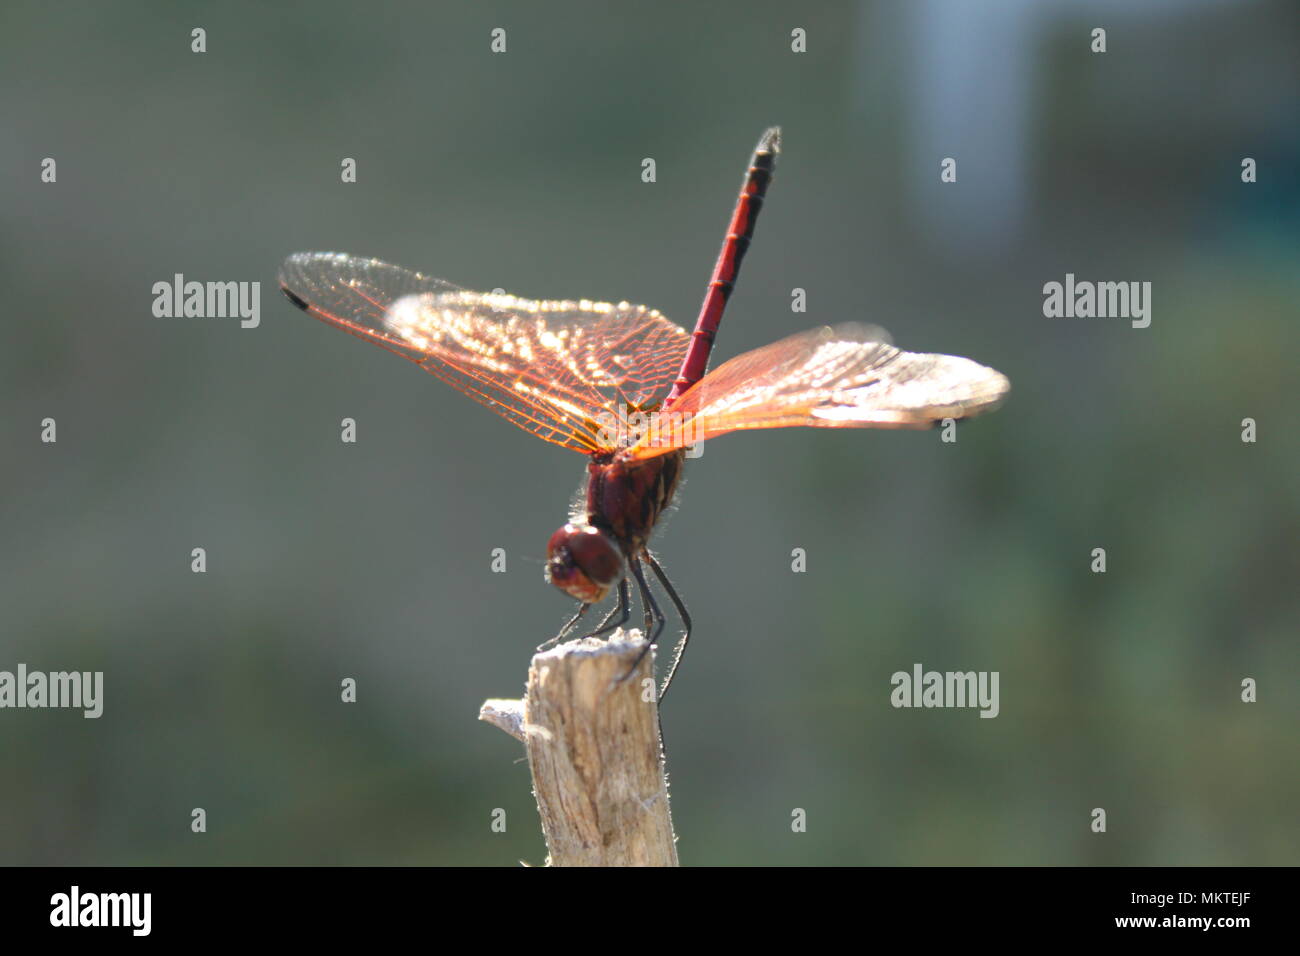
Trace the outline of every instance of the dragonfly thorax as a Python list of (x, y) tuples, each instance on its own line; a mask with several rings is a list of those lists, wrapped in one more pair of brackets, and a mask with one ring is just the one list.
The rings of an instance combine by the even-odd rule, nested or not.
[(545, 575), (548, 581), (575, 599), (590, 604), (602, 601), (624, 575), (622, 552), (611, 535), (589, 524), (571, 522), (556, 531), (550, 538)]

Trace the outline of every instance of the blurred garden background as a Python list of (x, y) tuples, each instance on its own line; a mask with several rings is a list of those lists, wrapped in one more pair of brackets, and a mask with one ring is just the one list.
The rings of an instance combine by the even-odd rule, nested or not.
[[(715, 354), (719, 361), (815, 324), (859, 319), (885, 326), (904, 349), (965, 354), (1010, 376), (1008, 404), (942, 443), (937, 432), (783, 430), (719, 438), (695, 461), (656, 549), (696, 618), (691, 650), (664, 712), (675, 821), (683, 864), (1295, 864), (1300, 861), (1300, 499), (1296, 361), (1300, 353), (1300, 6), (1276, 2), (552, 3), (16, 3), (0, 10), (0, 669), (103, 670), (104, 712), (0, 710), (0, 864), (514, 864), (546, 857), (520, 745), (474, 718), (483, 698), (519, 695), (532, 649), (564, 621), (570, 604), (541, 579), (545, 544), (581, 481), (584, 459), (529, 437), (397, 358), (312, 321), (280, 299), (274, 275), (289, 252), (328, 249), (382, 258), (471, 287), (545, 298), (632, 299), (692, 325), (750, 149), (766, 125), (784, 127), (784, 153)], [(1000, 672), (1000, 715), (890, 707), (890, 674), (924, 668)], [(1043, 317), (1043, 283), (1078, 278), (1152, 283), (1152, 323)], [(154, 318), (152, 286), (178, 273), (199, 281), (261, 281), (261, 320)], [(358, 679), (358, 703), (339, 703), (342, 678)], [(342, 418), (357, 419), (358, 443), (339, 442)], [(339, 182), (342, 158), (357, 159), (357, 183)], [(207, 810), (208, 833), (190, 832), (192, 808)], [(192, 548), (207, 549), (207, 573), (190, 572)], [(1090, 832), (1092, 808), (1107, 809), (1107, 833)], [(1241, 703), (1242, 679), (1258, 681), (1258, 703)], [(957, 159), (957, 183), (939, 181), (944, 157)], [(40, 182), (43, 158), (57, 159), (57, 183)], [(57, 444), (39, 441), (44, 418), (57, 420)], [(793, 288), (807, 290), (807, 313), (791, 313)], [(1258, 182), (1241, 182), (1243, 158), (1257, 160)], [(193, 28), (206, 30), (207, 53), (190, 52)], [(657, 182), (641, 182), (642, 158), (656, 159)], [(1096, 547), (1107, 549), (1107, 573), (1089, 570)], [(1242, 443), (1242, 419), (1257, 420), (1258, 441)], [(807, 811), (807, 833), (791, 832), (793, 809)]]

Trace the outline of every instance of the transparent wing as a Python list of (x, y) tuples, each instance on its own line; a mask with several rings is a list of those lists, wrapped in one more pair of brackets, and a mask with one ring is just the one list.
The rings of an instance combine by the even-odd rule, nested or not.
[(690, 341), (686, 331), (653, 310), (629, 304), (532, 300), (466, 291), (444, 281), (375, 260), (330, 253), (300, 253), (289, 257), (281, 268), (280, 285), (290, 300), (312, 316), (403, 356), (515, 424), (545, 440), (585, 453), (612, 448), (599, 422), (621, 402), (633, 408), (651, 407), (672, 384)]
[(713, 370), (666, 410), (655, 432), (647, 435), (631, 450), (634, 457), (649, 458), (693, 442), (742, 429), (800, 426), (833, 427), (922, 428), (946, 418), (966, 418), (995, 408), (1010, 388), (1003, 374), (962, 357), (906, 352), (893, 347), (882, 330), (867, 325), (847, 324), (806, 331), (734, 358)]

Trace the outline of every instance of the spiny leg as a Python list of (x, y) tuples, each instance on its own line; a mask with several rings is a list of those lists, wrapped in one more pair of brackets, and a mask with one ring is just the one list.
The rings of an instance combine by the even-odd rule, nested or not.
[(645, 578), (639, 559), (634, 559), (629, 562), (637, 583), (644, 610), (644, 618), (647, 643), (626, 675), (620, 679), (619, 684), (627, 680), (636, 670), (646, 655), (657, 642), (666, 620), (659, 608)]
[[(652, 592), (647, 583), (639, 560), (635, 560), (632, 564), (646, 612), (646, 626), (648, 633), (652, 630), (650, 621), (652, 616), (656, 619), (649, 641), (627, 674), (621, 680), (626, 680), (634, 674), (641, 661), (652, 647), (656, 645), (665, 623), (665, 617), (659, 609)], [(656, 704), (655, 711), (658, 728), (660, 759), (663, 760), (665, 741), (662, 719), (662, 709), (659, 704), (663, 694), (656, 693)], [(643, 553), (653, 566), (653, 560), (646, 549)], [(674, 603), (682, 610), (680, 603), (673, 592)], [(656, 571), (657, 575), (663, 580), (662, 571)]]
[(583, 616), (593, 605), (583, 602), (579, 606), (578, 610), (574, 615), (562, 628), (557, 635), (543, 643), (536, 648), (538, 652), (542, 651), (563, 639)]
[(659, 694), (659, 700), (661, 704), (681, 662), (692, 630), (692, 622), (688, 611), (660, 565), (647, 550), (645, 554), (645, 559), (675, 607), (684, 624), (684, 631), (676, 646), (672, 663)]
[[(617, 629), (625, 625), (630, 616), (630, 584), (625, 576), (619, 583), (619, 596), (618, 601), (595, 630), (585, 635), (585, 637), (599, 637), (606, 633)], [(617, 614), (620, 618), (615, 622), (611, 623)]]

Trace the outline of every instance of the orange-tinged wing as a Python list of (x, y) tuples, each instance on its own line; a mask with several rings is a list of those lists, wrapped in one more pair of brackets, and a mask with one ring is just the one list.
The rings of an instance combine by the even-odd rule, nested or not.
[(687, 332), (652, 309), (628, 304), (525, 300), (513, 296), (469, 292), (449, 283), (376, 260), (329, 253), (300, 253), (289, 257), (281, 268), (280, 285), (292, 302), (313, 316), (403, 356), (515, 424), (545, 440), (585, 453), (609, 449), (613, 441), (599, 425), (622, 402), (634, 408), (650, 406), (671, 386), (690, 341)]
[(656, 433), (646, 435), (630, 450), (634, 458), (650, 458), (684, 445), (737, 430), (796, 426), (837, 427), (922, 428), (947, 418), (965, 418), (995, 408), (1010, 388), (1004, 375), (963, 357), (903, 352), (890, 344), (884, 331), (870, 326), (847, 324), (809, 330), (734, 358), (712, 371), (661, 414)]

